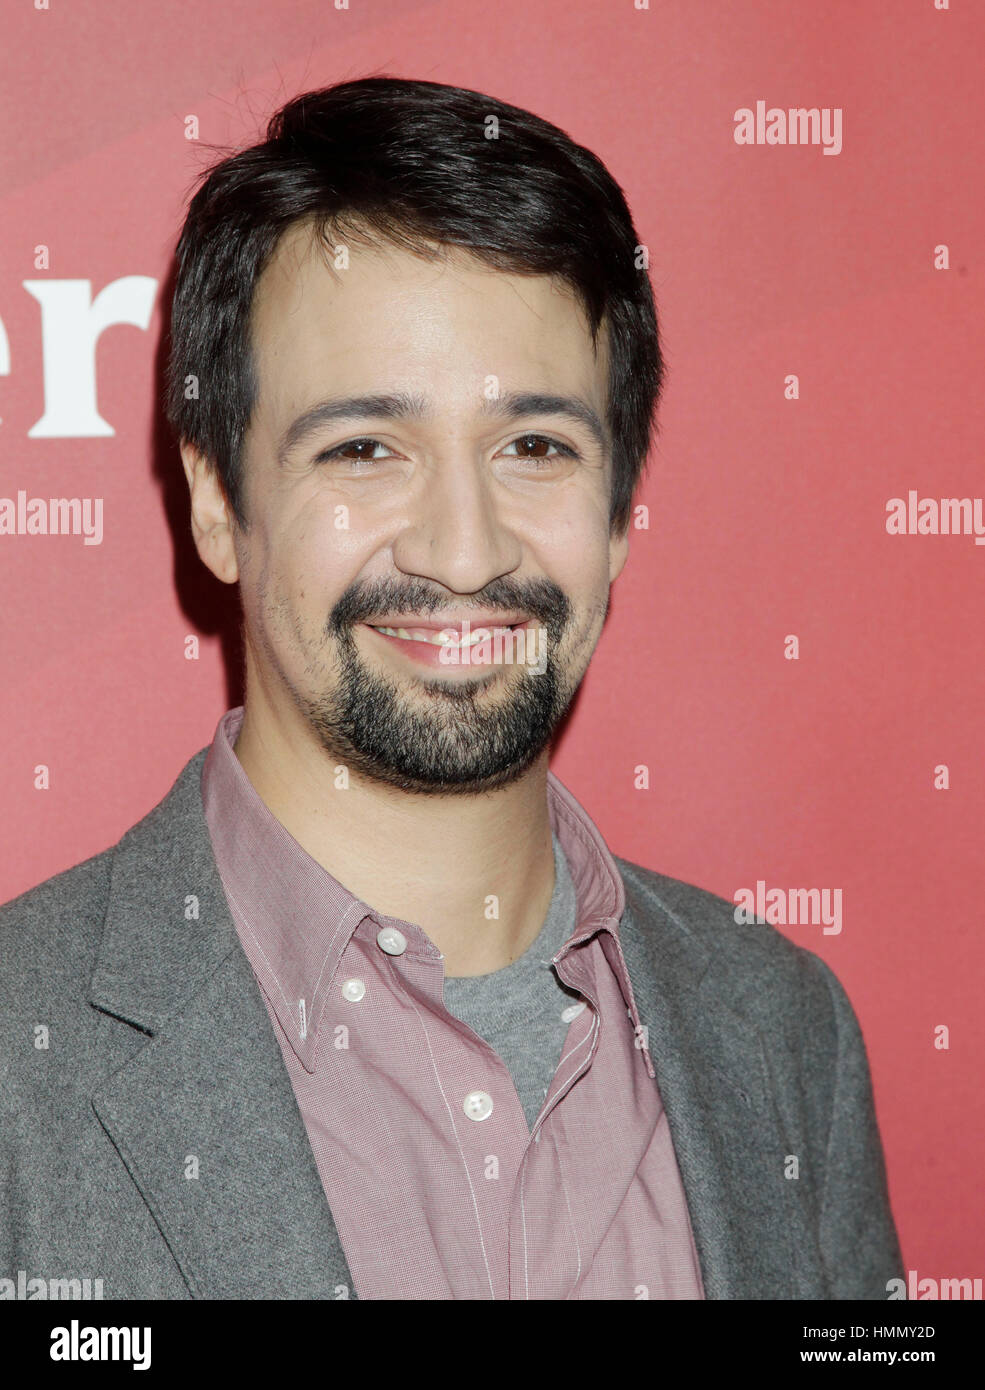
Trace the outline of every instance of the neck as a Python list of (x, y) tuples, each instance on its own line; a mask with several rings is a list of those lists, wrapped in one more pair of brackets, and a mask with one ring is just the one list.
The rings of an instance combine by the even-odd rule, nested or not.
[(337, 762), (304, 726), (273, 718), (258, 719), (248, 703), (234, 750), (249, 779), (270, 811), (312, 858), (371, 909), (419, 926), (444, 956), (445, 976), (478, 975), (501, 969), (523, 954), (536, 938), (546, 916), (554, 889), (554, 866), (547, 796), (548, 751), (544, 751), (527, 772), (506, 787), (473, 795), (424, 795), (407, 793), (350, 772), (347, 787), (338, 786)]

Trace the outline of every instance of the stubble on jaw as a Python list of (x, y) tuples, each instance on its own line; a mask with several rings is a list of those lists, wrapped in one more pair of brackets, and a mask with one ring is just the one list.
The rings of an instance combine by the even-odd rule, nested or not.
[[(416, 581), (397, 581), (347, 589), (317, 637), (306, 631), (300, 611), (286, 593), (272, 596), (267, 573), (258, 574), (254, 591), (261, 620), (261, 646), (309, 728), (332, 761), (373, 782), (418, 795), (472, 795), (493, 791), (518, 779), (550, 743), (579, 686), (608, 611), (609, 596), (591, 606), (580, 631), (573, 631), (571, 603), (557, 585), (545, 579), (522, 586), (506, 582), (488, 587), (486, 605), (527, 611), (544, 624), (548, 637), (548, 655), (543, 671), (535, 673), (523, 665), (488, 668), (473, 680), (408, 675), (406, 679), (373, 668), (360, 651), (353, 633), (357, 624), (390, 611), (412, 611), (423, 616), (449, 606), (446, 598)], [(299, 686), (271, 647), (270, 632), (280, 632), (303, 660)]]
[[(414, 795), (472, 795), (495, 790), (521, 777), (549, 743), (579, 683), (565, 678), (562, 641), (570, 632), (571, 605), (557, 586), (546, 580), (527, 587), (523, 599), (518, 588), (509, 594), (504, 585), (495, 593), (502, 606), (532, 611), (548, 632), (548, 657), (542, 672), (533, 672), (523, 664), (491, 667), (473, 679), (409, 676), (407, 682), (371, 667), (360, 651), (353, 634), (356, 624), (395, 607), (425, 614), (447, 604), (447, 600), (412, 585), (399, 588), (411, 601), (395, 602), (392, 590), (383, 590), (384, 598), (345, 595), (333, 611), (318, 656), (324, 669), (326, 649), (332, 653), (331, 688), (316, 697), (295, 689), (295, 702), (327, 753), (364, 777)], [(316, 654), (310, 644), (301, 643), (311, 669)]]

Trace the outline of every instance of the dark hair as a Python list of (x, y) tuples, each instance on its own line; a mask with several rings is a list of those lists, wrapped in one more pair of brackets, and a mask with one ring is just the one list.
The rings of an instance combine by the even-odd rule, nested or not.
[[(652, 290), (625, 197), (601, 160), (548, 121), (483, 94), (438, 83), (372, 76), (300, 95), (282, 107), (269, 121), (265, 141), (219, 161), (202, 175), (178, 241), (165, 407), (170, 427), (214, 463), (233, 514), (245, 530), (241, 450), (258, 394), (250, 334), (253, 297), (258, 278), (290, 225), (308, 220), (320, 230), (350, 227), (426, 256), (435, 243), (464, 249), (495, 270), (556, 276), (571, 286), (588, 316), (594, 347), (603, 321), (609, 333), (610, 363), (607, 416), (614, 449), (610, 525), (621, 533), (629, 523), (632, 498), (647, 457), (664, 370)], [(197, 397), (188, 398), (186, 379), (197, 378)]]

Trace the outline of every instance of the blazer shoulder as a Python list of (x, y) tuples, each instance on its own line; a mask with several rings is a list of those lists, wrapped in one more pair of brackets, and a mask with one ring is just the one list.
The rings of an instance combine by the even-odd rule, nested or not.
[(665, 937), (669, 931), (692, 955), (697, 952), (724, 982), (731, 1002), (742, 1004), (746, 1013), (772, 1026), (783, 1018), (795, 1029), (801, 1024), (805, 1007), (816, 1022), (825, 1019), (835, 1032), (850, 1004), (830, 967), (815, 952), (788, 939), (771, 924), (735, 922), (735, 905), (714, 892), (619, 858), (615, 859), (624, 882), (633, 920), (645, 935), (659, 929)]
[[(110, 848), (40, 883), (0, 907), (0, 1131), (3, 1141), (55, 1120), (59, 1105), (65, 1108), (70, 1090), (88, 1070), (89, 1034), (93, 1026), (86, 1000), (87, 986), (95, 960), (109, 896), (112, 855)], [(38, 1029), (43, 1026), (55, 1041), (51, 1051), (37, 1052), (49, 1042), (38, 1042)]]
[(188, 762), (165, 797), (131, 827), (111, 846), (33, 886), (0, 906), (0, 1001), (16, 999), (23, 990), (31, 994), (40, 980), (67, 982), (92, 966), (109, 901), (114, 859), (123, 846), (134, 846), (134, 871), (140, 874), (142, 863), (150, 867), (192, 803), (206, 750), (202, 750)]
[(771, 925), (738, 923), (735, 918), (735, 905), (714, 892), (625, 860), (616, 859), (627, 893), (627, 901), (636, 915), (646, 920), (658, 914), (670, 919), (677, 929), (702, 948), (739, 965), (745, 960), (751, 965), (771, 960), (793, 965), (801, 956), (813, 954), (792, 942)]
[(76, 954), (81, 942), (91, 943), (101, 924), (108, 899), (114, 845), (35, 885), (0, 906), (0, 984), (11, 987), (11, 974), (19, 968), (43, 968), (46, 958), (62, 962)]

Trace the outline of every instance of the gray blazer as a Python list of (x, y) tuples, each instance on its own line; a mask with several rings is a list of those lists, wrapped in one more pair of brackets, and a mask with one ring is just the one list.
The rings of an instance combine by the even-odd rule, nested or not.
[[(111, 848), (42, 883), (0, 908), (0, 1277), (103, 1279), (103, 1298), (353, 1299), (355, 1291), (276, 1036), (230, 915), (213, 856), (200, 796), (204, 748), (189, 761), (165, 799)], [(887, 1280), (903, 1276), (862, 1036), (847, 997), (827, 965), (768, 926), (737, 926), (732, 904), (703, 890), (618, 859), (628, 898), (620, 936), (667, 1114), (689, 1208), (708, 1299), (885, 1299)], [(800, 1176), (784, 1176), (794, 1156)], [(185, 1178), (193, 1156), (200, 1176)]]

